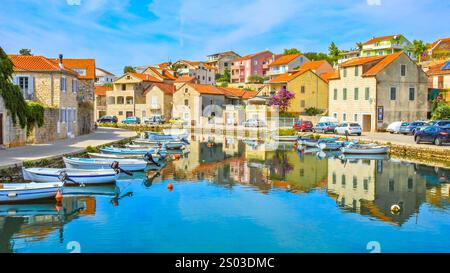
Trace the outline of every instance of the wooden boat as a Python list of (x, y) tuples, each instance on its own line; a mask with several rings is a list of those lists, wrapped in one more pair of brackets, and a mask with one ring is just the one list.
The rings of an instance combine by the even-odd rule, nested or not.
[(349, 145), (345, 147), (342, 147), (341, 150), (344, 154), (385, 154), (389, 152), (389, 147), (385, 146), (370, 144), (364, 145), (366, 144), (352, 144), (354, 145)]
[(8, 183), (0, 184), (0, 203), (6, 203), (29, 202), (44, 199), (54, 198), (63, 185), (63, 182), (53, 183)]
[(130, 155), (140, 155), (144, 156), (144, 155), (149, 153), (152, 154), (159, 154), (161, 158), (162, 157), (166, 157), (168, 152), (164, 149), (151, 149), (147, 148), (135, 149), (126, 148), (108, 147), (98, 149), (103, 153), (108, 154)]
[(63, 160), (67, 168), (82, 169), (107, 169), (111, 168), (112, 163), (118, 162), (123, 170), (130, 171), (140, 171), (144, 170), (147, 166), (148, 162), (143, 159), (121, 159), (99, 158), (80, 158), (64, 157)]
[(119, 170), (115, 170), (110, 167), (109, 169), (88, 170), (76, 169), (69, 169), (47, 168), (22, 168), (23, 179), (36, 182), (60, 182), (60, 176), (62, 172), (65, 172), (70, 179), (77, 183), (84, 184), (95, 184), (114, 183), (118, 179), (120, 172)]

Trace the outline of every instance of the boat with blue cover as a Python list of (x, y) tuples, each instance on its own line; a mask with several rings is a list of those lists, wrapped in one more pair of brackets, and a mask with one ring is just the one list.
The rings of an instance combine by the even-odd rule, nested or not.
[(67, 168), (95, 170), (100, 169), (110, 169), (112, 164), (115, 162), (118, 162), (123, 170), (130, 171), (140, 171), (145, 170), (149, 162), (143, 159), (120, 159), (98, 158), (84, 158), (68, 157), (64, 157), (63, 160)]
[(22, 168), (23, 179), (36, 182), (60, 182), (62, 173), (66, 173), (67, 177), (72, 180), (76, 183), (81, 184), (97, 184), (114, 183), (118, 178), (120, 174), (120, 170), (117, 169), (115, 170), (110, 167), (109, 169), (103, 169), (89, 170), (77, 169), (55, 168)]

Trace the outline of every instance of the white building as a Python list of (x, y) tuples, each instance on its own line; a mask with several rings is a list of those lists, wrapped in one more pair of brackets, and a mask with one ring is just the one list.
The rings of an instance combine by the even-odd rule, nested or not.
[(180, 60), (174, 64), (179, 66), (177, 73), (179, 76), (183, 76), (196, 77), (198, 84), (208, 84), (213, 85), (216, 83), (215, 78), (216, 72), (217, 70), (213, 67), (204, 62), (196, 61), (192, 61)]
[(95, 74), (95, 84), (98, 85), (103, 85), (107, 83), (112, 83), (115, 79), (116, 78), (115, 75), (103, 69), (96, 67)]

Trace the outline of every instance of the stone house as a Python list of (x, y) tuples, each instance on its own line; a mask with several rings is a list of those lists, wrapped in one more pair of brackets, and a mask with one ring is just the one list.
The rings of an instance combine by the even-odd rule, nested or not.
[(96, 70), (95, 59), (74, 59), (64, 58), (63, 61), (64, 66), (70, 68), (78, 73), (78, 90), (77, 94), (78, 108), (77, 115), (78, 127), (78, 131), (77, 135), (87, 134), (92, 132), (94, 130), (95, 122), (94, 100), (95, 98), (94, 90), (96, 75)]
[(154, 83), (162, 83), (162, 81), (154, 77), (147, 74), (137, 73), (127, 73), (113, 81), (113, 90), (107, 92), (106, 105), (107, 103), (107, 115), (112, 115), (117, 116), (118, 120), (121, 121), (127, 117), (136, 116), (142, 119), (151, 113), (146, 108), (146, 97), (144, 96), (144, 92), (148, 87)]
[(307, 62), (309, 62), (309, 59), (299, 53), (296, 54), (282, 55), (277, 58), (275, 58), (275, 60), (269, 64), (269, 71), (268, 75), (272, 79), (277, 76), (281, 74), (285, 73), (301, 66)]
[(26, 141), (26, 129), (22, 129), (18, 123), (14, 126), (12, 119), (10, 115), (5, 107), (4, 101), (2, 96), (0, 96), (0, 148), (5, 147), (9, 148), (14, 147), (21, 146), (25, 145)]
[(270, 91), (270, 96), (275, 95), (282, 87), (296, 95), (291, 100), (287, 112), (297, 115), (304, 114), (306, 108), (315, 108), (321, 110), (324, 114), (328, 108), (328, 83), (311, 69), (304, 70), (292, 71), (278, 76), (269, 81)]
[(169, 83), (167, 84), (173, 83), (176, 79), (176, 77), (168, 70), (157, 67), (149, 66), (151, 67), (148, 67), (141, 73), (149, 75), (156, 78), (165, 83)]
[(148, 87), (143, 93), (145, 97), (146, 105), (149, 115), (163, 115), (166, 120), (170, 120), (172, 116), (173, 99), (173, 95), (175, 91), (175, 87), (173, 84), (159, 83), (154, 83)]
[(197, 82), (200, 84), (208, 84), (212, 85), (215, 84), (216, 69), (208, 64), (204, 62), (198, 61), (194, 61), (180, 60), (175, 63), (175, 65), (180, 66), (176, 73), (180, 76), (186, 76), (193, 77), (197, 78)]
[(227, 69), (231, 71), (231, 67), (232, 63), (235, 59), (240, 57), (240, 55), (239, 55), (233, 51), (229, 51), (225, 52), (208, 55), (207, 58), (207, 62), (205, 62), (216, 69), (216, 73), (223, 74)]
[(333, 116), (341, 122), (349, 121), (359, 123), (362, 127), (363, 131), (374, 132), (385, 129), (393, 121), (410, 121), (427, 119), (428, 103), (427, 74), (408, 56), (403, 51), (387, 55), (355, 58), (341, 64), (338, 71), (333, 77), (329, 77), (329, 93), (328, 97), (329, 115)]
[[(35, 142), (46, 142), (78, 135), (78, 123), (77, 119), (78, 105), (77, 98), (79, 81), (77, 72), (67, 67), (63, 63), (63, 55), (57, 60), (50, 59), (42, 56), (33, 56), (9, 55), (14, 65), (13, 82), (19, 86), (26, 100), (35, 101), (50, 109), (46, 109), (46, 117), (44, 126), (45, 130), (37, 128), (31, 137), (30, 141)], [(54, 120), (56, 124), (49, 124)]]
[(113, 88), (108, 86), (102, 86), (98, 85), (96, 86), (95, 87), (95, 106), (94, 110), (95, 114), (95, 120), (97, 120), (107, 114), (107, 106), (106, 102), (107, 92), (113, 90)]

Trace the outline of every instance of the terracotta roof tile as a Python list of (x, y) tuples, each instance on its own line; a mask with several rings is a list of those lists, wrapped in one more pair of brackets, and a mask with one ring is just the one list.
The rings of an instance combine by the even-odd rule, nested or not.
[(308, 70), (296, 70), (298, 71), (294, 71), (281, 74), (274, 78), (269, 81), (269, 83), (285, 83), (290, 81), (300, 75), (307, 71)]
[(109, 86), (95, 86), (95, 94), (101, 96), (105, 96), (107, 91), (109, 91), (113, 90), (113, 88)]
[(450, 61), (445, 61), (434, 65), (430, 66), (427, 72), (427, 75), (431, 76), (438, 75), (450, 74), (450, 69), (443, 70), (444, 65)]
[(305, 63), (301, 66), (298, 68), (301, 70), (306, 70), (310, 69), (315, 70), (319, 68), (320, 66), (329, 63), (325, 60), (319, 60), (317, 61), (310, 61)]
[(268, 66), (275, 66), (280, 65), (287, 64), (294, 60), (300, 56), (302, 55), (299, 53), (295, 54), (285, 55), (281, 56), (274, 61)]
[(263, 51), (251, 54), (246, 55), (242, 57), (240, 57), (234, 60), (235, 61), (241, 61), (250, 59), (259, 55), (267, 53), (272, 53), (268, 50), (264, 50), (266, 51)]
[(388, 65), (391, 63), (401, 55), (404, 53), (402, 52), (397, 52), (387, 55), (385, 55), (384, 58), (371, 68), (362, 75), (363, 76), (374, 76), (382, 70)]
[(188, 85), (195, 89), (198, 92), (202, 94), (203, 94), (224, 95), (226, 95), (225, 94), (224, 90), (218, 87), (212, 85), (196, 84), (192, 83), (188, 83)]
[(437, 44), (446, 43), (450, 43), (450, 37), (446, 38), (442, 38), (435, 41), (429, 45), (427, 49), (433, 49)]
[(386, 56), (384, 55), (379, 55), (381, 56), (376, 56), (360, 57), (351, 59), (345, 62), (340, 65), (342, 67), (347, 67), (351, 66), (362, 65), (370, 62), (379, 60), (384, 58)]
[(327, 82), (331, 79), (339, 79), (339, 73), (336, 69), (336, 71), (327, 72), (320, 75), (320, 76), (323, 80)]
[(365, 45), (371, 44), (381, 41), (390, 40), (394, 38), (396, 36), (403, 36), (400, 34), (397, 34), (393, 35), (389, 35), (385, 36), (375, 37), (367, 41), (362, 45)]
[(35, 56), (13, 55), (9, 55), (9, 59), (10, 58), (14, 66), (14, 70), (19, 71), (53, 71), (51, 72), (63, 71), (74, 75), (78, 75), (77, 72), (67, 67), (61, 69), (58, 63), (48, 58), (41, 56)]
[(168, 71), (164, 69), (158, 70), (157, 68), (153, 67), (149, 67), (147, 68), (151, 70), (162, 79), (165, 80), (175, 80), (175, 77), (168, 72)]
[[(78, 78), (83, 79), (95, 79), (95, 59), (77, 59), (63, 58), (63, 65), (72, 69), (78, 69), (76, 68), (82, 69), (86, 69), (86, 74), (85, 76), (79, 75)], [(58, 59), (53, 59), (53, 61), (58, 62)]]
[(165, 93), (168, 94), (173, 94), (175, 92), (175, 88), (173, 84), (159, 83), (154, 83), (154, 86), (156, 86)]
[(183, 76), (176, 78), (175, 82), (190, 82), (195, 83), (197, 79), (194, 77), (189, 76), (187, 75), (183, 75)]
[(130, 72), (129, 74), (140, 79), (144, 81), (155, 82), (162, 82), (162, 81), (150, 75), (139, 73), (132, 73)]

